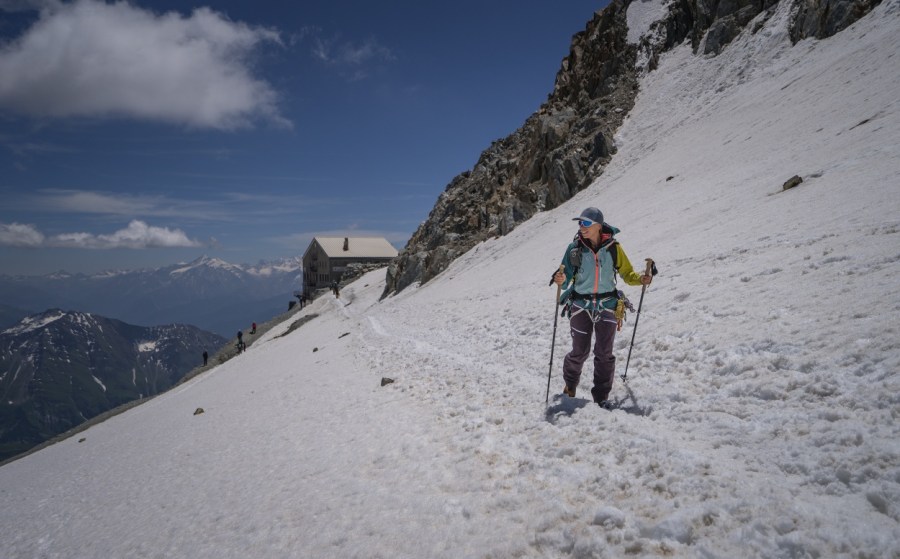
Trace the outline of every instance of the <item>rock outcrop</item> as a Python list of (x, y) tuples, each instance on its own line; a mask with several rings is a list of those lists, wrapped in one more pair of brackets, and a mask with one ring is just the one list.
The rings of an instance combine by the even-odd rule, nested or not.
[(796, 10), (792, 23), (790, 33), (791, 38), (794, 43), (806, 38), (824, 39), (841, 31), (868, 13), (880, 4), (881, 0), (796, 0)]
[(474, 168), (455, 177), (441, 195), (432, 211), (388, 269), (385, 295), (397, 291), (417, 281), (427, 281), (442, 271), (454, 259), (485, 239), (506, 234), (538, 212), (556, 207), (590, 184), (597, 178), (615, 150), (612, 137), (633, 105), (637, 90), (637, 72), (635, 66), (635, 46), (627, 44), (626, 1), (614, 0), (606, 9), (595, 14), (584, 30), (574, 36), (570, 51), (557, 75), (553, 91), (540, 109), (528, 118), (522, 127), (506, 138), (496, 141), (482, 153)]
[[(641, 73), (655, 70), (660, 54), (689, 40), (696, 54), (717, 55), (752, 22), (751, 32), (757, 32), (774, 12), (778, 0), (676, 0), (669, 4), (667, 16), (653, 24), (636, 45), (628, 42), (627, 9), (633, 0), (614, 0), (604, 9), (594, 14), (584, 31), (574, 35), (569, 55), (564, 58), (548, 100), (513, 134), (492, 144), (481, 155), (474, 168), (455, 177), (440, 196), (432, 211), (388, 269), (384, 297), (418, 281), (426, 282), (442, 271), (456, 258), (481, 241), (506, 234), (538, 212), (557, 207), (597, 179), (615, 151), (613, 136), (634, 104)], [(881, 0), (781, 0), (795, 2), (790, 33), (795, 42), (807, 37), (824, 38), (840, 31), (870, 11)]]

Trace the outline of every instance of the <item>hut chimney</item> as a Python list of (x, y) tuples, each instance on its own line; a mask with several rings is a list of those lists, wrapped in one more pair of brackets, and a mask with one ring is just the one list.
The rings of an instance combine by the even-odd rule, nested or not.
[(344, 238), (343, 251), (349, 251), (349, 238), (347, 237)]

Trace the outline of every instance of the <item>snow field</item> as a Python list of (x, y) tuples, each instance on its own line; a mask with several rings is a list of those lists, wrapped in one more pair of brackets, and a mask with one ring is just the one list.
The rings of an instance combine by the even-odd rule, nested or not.
[[(739, 37), (739, 48), (712, 59), (696, 59), (685, 46), (663, 58), (660, 71), (649, 75), (632, 115), (619, 135), (619, 154), (596, 186), (559, 210), (535, 218), (506, 238), (483, 243), (417, 292), (402, 293), (375, 312), (394, 317), (398, 337), (412, 341), (387, 362), (411, 355), (412, 393), (444, 405), (449, 416), (461, 418), (461, 439), (489, 439), (494, 450), (514, 433), (528, 433), (528, 443), (488, 454), (492, 471), (541, 472), (536, 484), (551, 470), (561, 474), (538, 501), (568, 500), (585, 508), (547, 513), (529, 527), (538, 555), (620, 552), (728, 555), (729, 545), (763, 556), (838, 554), (873, 556), (896, 553), (892, 539), (898, 535), (898, 365), (896, 313), (898, 306), (897, 96), (900, 68), (891, 53), (900, 50), (894, 27), (866, 25), (897, 10), (893, 4), (846, 32), (846, 41), (807, 41), (792, 48), (785, 44), (786, 13), (782, 7), (759, 35)], [(568, 218), (588, 204), (603, 208), (637, 268), (649, 246), (662, 271), (647, 295), (627, 388), (619, 384), (614, 394), (630, 414), (599, 415), (589, 402), (554, 401), (542, 427), (520, 411), (541, 403), (552, 324), (552, 288), (543, 287), (573, 230)], [(628, 504), (625, 520), (597, 531), (589, 507), (611, 502)], [(558, 394), (560, 362), (567, 348), (565, 321), (561, 321), (552, 391)], [(800, 188), (781, 193), (781, 183), (796, 172), (807, 180)], [(620, 359), (626, 355), (630, 328), (616, 340)], [(511, 495), (510, 511), (539, 505)], [(522, 471), (522, 447), (531, 456)], [(393, 331), (380, 316), (380, 331)]]
[[(743, 34), (717, 58), (694, 57), (684, 45), (661, 58), (659, 70), (645, 76), (636, 106), (617, 136), (618, 152), (600, 180), (566, 205), (536, 216), (505, 237), (480, 244), (431, 281), (380, 301), (385, 271), (372, 272), (343, 290), (340, 301), (325, 295), (301, 312), (320, 316), (286, 336), (288, 322), (267, 332), (243, 354), (150, 402), (84, 432), (85, 442), (65, 441), (0, 469), (4, 553), (11, 557), (536, 557), (896, 557), (900, 552), (900, 392), (897, 312), (900, 308), (900, 213), (898, 151), (900, 144), (898, 0), (886, 0), (871, 14), (833, 39), (788, 45), (786, 8), (781, 6), (757, 34)], [(617, 381), (613, 394), (621, 409), (606, 412), (590, 401), (591, 370), (587, 364), (577, 399), (560, 397), (562, 359), (570, 346), (567, 321), (559, 318), (548, 407), (544, 403), (557, 290), (546, 285), (575, 229), (571, 220), (586, 206), (600, 206), (636, 268), (652, 256), (661, 270), (646, 294), (627, 384)], [(621, 374), (635, 319), (632, 315), (615, 343)], [(781, 184), (796, 173), (804, 184), (782, 193)], [(640, 289), (622, 287), (636, 305)]]

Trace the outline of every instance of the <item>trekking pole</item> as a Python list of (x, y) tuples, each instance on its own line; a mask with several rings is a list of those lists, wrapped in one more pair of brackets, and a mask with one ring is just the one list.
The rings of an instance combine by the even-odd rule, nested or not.
[[(626, 363), (625, 371), (621, 378), (622, 378), (623, 382), (627, 382), (627, 372), (633, 347), (640, 314), (645, 291), (646, 291), (647, 285), (643, 285), (638, 308), (635, 319), (635, 323), (633, 333)], [(646, 261), (645, 275), (655, 276), (658, 272), (653, 260), (648, 258)]]
[[(562, 286), (558, 284), (557, 288), (556, 299), (556, 303), (554, 315), (554, 319), (553, 336), (551, 346), (550, 362), (548, 376), (547, 389), (545, 403), (549, 403), (549, 392), (552, 373), (553, 354), (554, 354), (557, 326), (559, 311), (559, 301)], [(561, 263), (558, 270), (559, 273), (563, 273), (565, 269)], [(551, 279), (550, 286), (554, 281), (555, 273)]]

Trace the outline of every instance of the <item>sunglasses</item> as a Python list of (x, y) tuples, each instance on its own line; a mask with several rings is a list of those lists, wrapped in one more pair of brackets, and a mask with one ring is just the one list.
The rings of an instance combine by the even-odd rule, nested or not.
[(578, 222), (579, 226), (587, 228), (590, 227), (596, 223), (594, 221), (586, 219), (579, 219)]

